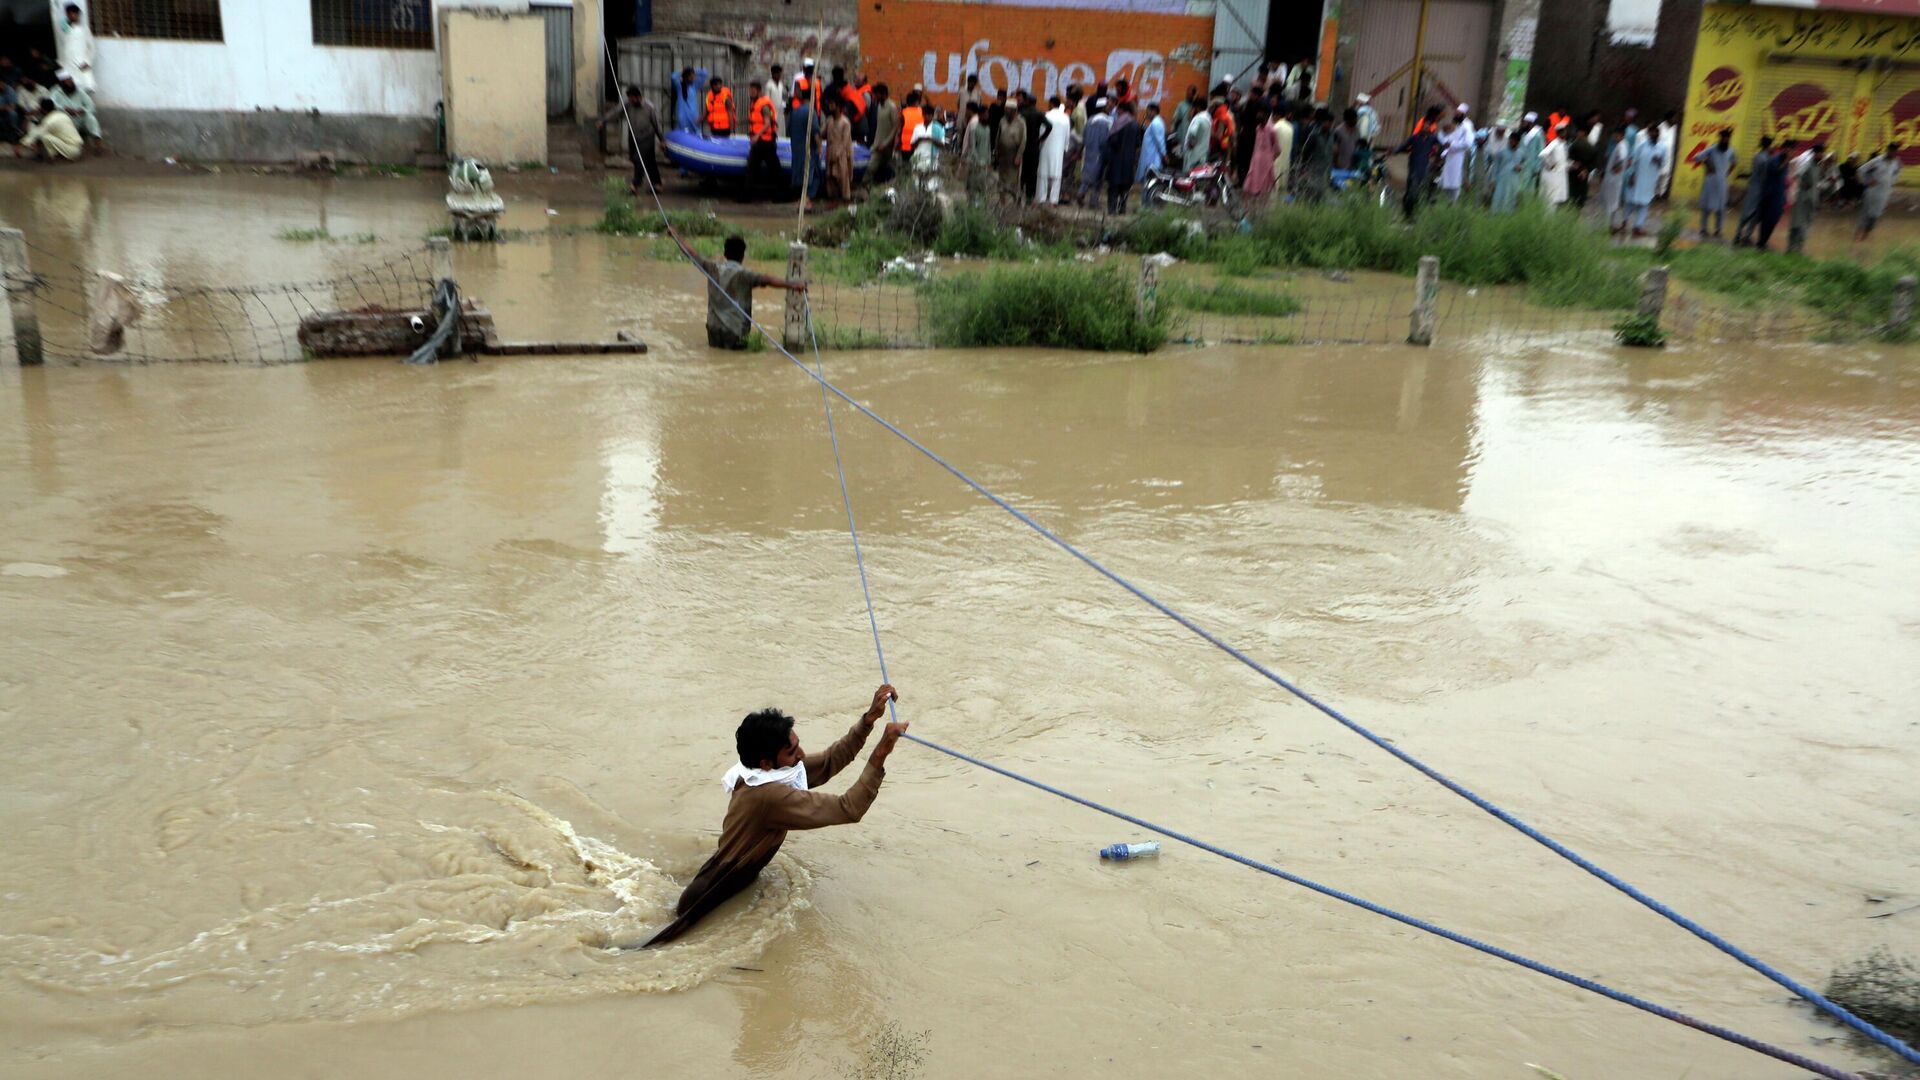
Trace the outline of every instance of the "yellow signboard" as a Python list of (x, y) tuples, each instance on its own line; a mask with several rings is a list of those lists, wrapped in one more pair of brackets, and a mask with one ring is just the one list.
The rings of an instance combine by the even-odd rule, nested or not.
[[(1888, 142), (1900, 142), (1905, 165), (1920, 165), (1920, 18), (1791, 8), (1708, 4), (1703, 13), (1677, 152), (1682, 164), (1674, 178), (1675, 196), (1696, 196), (1701, 182), (1701, 167), (1686, 162), (1693, 153), (1711, 144), (1722, 130), (1732, 129), (1743, 172), (1763, 134), (1787, 143), (1793, 152), (1819, 141), (1844, 160), (1853, 153), (1865, 158), (1881, 151)], [(1903, 173), (1902, 183), (1920, 183), (1920, 170)]]

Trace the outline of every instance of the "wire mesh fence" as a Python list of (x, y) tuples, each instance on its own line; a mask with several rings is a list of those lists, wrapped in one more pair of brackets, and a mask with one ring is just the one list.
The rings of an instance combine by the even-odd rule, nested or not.
[(140, 277), (106, 279), (113, 295), (102, 292), (102, 276), (48, 249), (29, 243), (33, 268), (24, 285), (33, 294), (44, 355), (49, 360), (90, 359), (140, 363), (165, 362), (284, 363), (306, 358), (299, 336), (303, 319), (321, 312), (426, 309), (433, 289), (432, 259), (424, 247), (401, 252), (387, 259), (317, 280), (270, 283), (180, 286)]
[[(306, 358), (299, 336), (302, 320), (319, 312), (425, 309), (433, 292), (432, 256), (425, 246), (315, 280), (241, 285), (176, 285), (140, 277), (117, 279), (138, 315), (127, 320), (118, 340), (105, 349), (97, 339), (101, 274), (30, 242), (32, 273), (6, 272), (7, 293), (32, 295), (46, 358), (146, 362), (284, 363)], [(1169, 342), (1175, 345), (1394, 345), (1407, 343), (1417, 296), (1413, 279), (1385, 273), (1308, 270), (1229, 277), (1210, 265), (1165, 265), (1150, 275), (1138, 257), (1116, 253), (1080, 255), (1080, 261), (1134, 273), (1169, 317)], [(930, 315), (931, 299), (951, 276), (1008, 265), (984, 260), (932, 260), (881, 271), (858, 284), (843, 275), (816, 277), (809, 297), (820, 342), (825, 348), (913, 348), (940, 345)], [(1432, 300), (1436, 343), (1452, 346), (1610, 345), (1621, 320), (1633, 312), (1543, 305), (1518, 286), (1474, 287), (1442, 281)], [(1683, 343), (1830, 343), (1885, 337), (1886, 326), (1863, 324), (1857, 315), (1794, 303), (1744, 303), (1677, 284), (1665, 299), (1658, 325), (1670, 340)]]

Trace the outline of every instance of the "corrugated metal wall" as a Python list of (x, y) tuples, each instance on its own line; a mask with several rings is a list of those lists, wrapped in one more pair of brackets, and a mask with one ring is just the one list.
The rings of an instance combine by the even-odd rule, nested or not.
[[(1217, 83), (1224, 79), (1234, 79), (1250, 67), (1256, 67), (1264, 52), (1270, 0), (1217, 0), (1214, 19), (1213, 56), (1210, 71), (1210, 81)], [(1282, 3), (1307, 3), (1311, 0), (1278, 0)]]
[(542, 15), (545, 21), (545, 40), (547, 91), (547, 113), (550, 118), (563, 117), (571, 111), (573, 98), (574, 55), (573, 46), (573, 10), (571, 6), (534, 5), (533, 10)]
[(1352, 88), (1372, 95), (1382, 121), (1382, 140), (1402, 138), (1427, 105), (1471, 103), (1476, 118), (1490, 117), (1495, 104), (1474, 100), (1483, 84), (1493, 6), (1490, 0), (1430, 0), (1422, 62), (1429, 76), (1416, 95), (1410, 77), (1420, 22), (1421, 0), (1356, 0), (1348, 9), (1358, 8), (1354, 34), (1358, 42)]

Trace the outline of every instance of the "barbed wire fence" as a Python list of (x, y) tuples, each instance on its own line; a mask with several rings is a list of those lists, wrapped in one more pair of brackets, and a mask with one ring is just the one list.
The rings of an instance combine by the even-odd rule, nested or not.
[[(108, 279), (116, 295), (108, 300), (101, 288), (102, 274), (29, 240), (30, 273), (5, 268), (9, 302), (17, 291), (30, 294), (37, 316), (39, 340), (44, 359), (58, 361), (261, 363), (299, 362), (307, 357), (300, 340), (301, 320), (323, 312), (426, 309), (434, 286), (433, 261), (425, 245), (330, 277), (288, 282), (181, 286), (137, 275)], [(102, 333), (102, 314), (112, 314), (111, 333)]]
[[(1397, 345), (1409, 342), (1411, 319), (1420, 300), (1413, 279), (1319, 270), (1245, 278), (1213, 277), (1202, 267), (1189, 267), (1186, 274), (1159, 279), (1157, 301), (1170, 315), (1169, 343), (1175, 345)], [(1685, 344), (1749, 343), (1794, 345), (1903, 340), (1912, 312), (1895, 295), (1888, 319), (1868, 322), (1849, 312), (1820, 310), (1798, 302), (1744, 302), (1675, 286), (1661, 289), (1654, 320), (1669, 341)], [(1435, 343), (1507, 348), (1551, 345), (1601, 347), (1613, 345), (1622, 322), (1636, 316), (1637, 310), (1557, 306), (1534, 301), (1522, 286), (1471, 286), (1442, 280), (1431, 301)], [(880, 279), (860, 285), (821, 279), (811, 288), (812, 304), (827, 348), (911, 348), (937, 345), (926, 313), (929, 290), (939, 289), (940, 275), (979, 271), (984, 262), (949, 261), (934, 264), (923, 281)], [(1225, 287), (1230, 304), (1250, 311), (1217, 310), (1211, 297)]]
[[(111, 347), (102, 349), (95, 339), (100, 274), (51, 249), (27, 242), (32, 268), (20, 271), (0, 258), (6, 298), (31, 297), (45, 357), (57, 361), (267, 363), (298, 362), (308, 357), (299, 340), (302, 319), (326, 311), (426, 309), (435, 283), (433, 254), (426, 245), (328, 277), (294, 282), (180, 286), (136, 275), (116, 280), (138, 312)], [(1396, 345), (1406, 343), (1420, 297), (1416, 282), (1398, 276), (1313, 270), (1228, 277), (1205, 265), (1168, 266), (1115, 252), (1080, 257), (1134, 268), (1169, 316), (1171, 345)], [(1818, 344), (1905, 338), (1913, 307), (1912, 283), (1903, 281), (1884, 322), (1869, 323), (1846, 311), (1819, 310), (1800, 303), (1744, 303), (1679, 287), (1667, 294), (1663, 283), (1654, 318), (1667, 339), (1682, 343)], [(994, 265), (983, 261), (910, 259), (905, 267), (885, 268), (857, 283), (845, 277), (817, 276), (810, 297), (822, 343), (829, 348), (913, 348), (935, 346), (927, 296), (944, 276)], [(1536, 346), (1609, 346), (1628, 311), (1549, 306), (1535, 302), (1518, 286), (1473, 287), (1442, 280), (1427, 299), (1435, 343), (1497, 349)], [(0, 325), (0, 350), (15, 345)]]

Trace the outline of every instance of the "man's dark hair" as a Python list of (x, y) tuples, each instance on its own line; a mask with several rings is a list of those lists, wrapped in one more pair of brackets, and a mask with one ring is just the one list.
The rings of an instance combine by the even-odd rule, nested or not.
[(1770, 148), (1773, 144), (1774, 140), (1771, 135), (1764, 135), (1760, 138), (1758, 146), (1762, 149)]
[(1058, 94), (1049, 96), (1048, 102), (1050, 106), (1057, 108), (1062, 105), (1062, 99)]
[(1437, 118), (1442, 111), (1441, 106), (1431, 106), (1427, 109), (1425, 114), (1426, 118), (1431, 119)]
[(771, 73), (777, 76), (784, 71), (782, 66), (778, 64), (771, 65)]
[(887, 84), (882, 83), (874, 85), (872, 92), (877, 99), (884, 99), (888, 97), (890, 92)]
[[(787, 748), (794, 723), (793, 718), (776, 709), (765, 709), (746, 715), (736, 730), (736, 746), (740, 762), (748, 768), (759, 768), (762, 762), (776, 760), (780, 752)], [(728, 239), (729, 250), (737, 242), (744, 253), (744, 241), (737, 237)]]
[(735, 235), (727, 238), (723, 246), (723, 252), (726, 259), (737, 262), (743, 260), (747, 251), (747, 244), (743, 237)]
[(642, 89), (637, 85), (628, 85), (625, 90), (625, 96), (632, 99), (639, 99), (642, 95)]
[(69, 3), (64, 6), (64, 12), (78, 14), (83, 13), (80, 5), (76, 3)]

